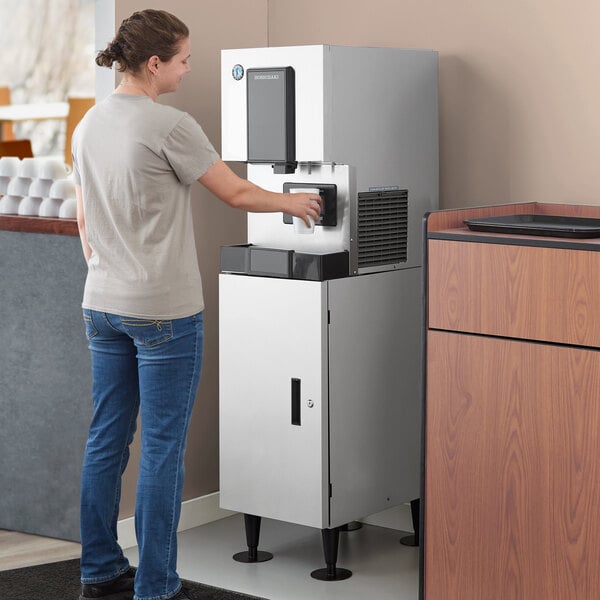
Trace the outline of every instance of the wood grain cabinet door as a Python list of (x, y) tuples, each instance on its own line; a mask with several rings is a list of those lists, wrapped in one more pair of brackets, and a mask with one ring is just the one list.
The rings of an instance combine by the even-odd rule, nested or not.
[(426, 600), (589, 600), (600, 598), (600, 351), (439, 331), (428, 332), (426, 436), (424, 587)]

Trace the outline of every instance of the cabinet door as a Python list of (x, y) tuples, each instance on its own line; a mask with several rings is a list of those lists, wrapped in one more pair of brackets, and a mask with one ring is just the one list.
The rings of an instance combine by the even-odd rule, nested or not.
[(322, 528), (328, 515), (328, 455), (326, 341), (327, 327), (326, 297), (324, 283), (237, 275), (220, 275), (220, 500), (223, 508)]
[(427, 344), (426, 471), (424, 573), (426, 600), (578, 600), (600, 598), (600, 459), (600, 355), (599, 351), (436, 331), (429, 331)]

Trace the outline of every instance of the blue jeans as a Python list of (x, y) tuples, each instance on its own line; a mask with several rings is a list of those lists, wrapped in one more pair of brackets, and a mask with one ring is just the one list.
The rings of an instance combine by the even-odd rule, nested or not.
[(117, 541), (117, 526), (122, 476), (129, 458), (129, 446), (134, 436), (138, 411), (141, 416), (141, 454), (136, 496), (135, 526), (139, 552), (139, 564), (135, 579), (135, 600), (163, 600), (176, 595), (182, 585), (176, 571), (177, 555), (177, 527), (180, 516), (186, 436), (200, 376), (203, 341), (203, 313), (180, 319), (162, 320), (134, 318), (84, 309), (83, 314), (92, 361), (94, 411), (84, 457), (81, 488), (81, 582), (89, 584), (110, 581), (129, 569), (129, 563)]

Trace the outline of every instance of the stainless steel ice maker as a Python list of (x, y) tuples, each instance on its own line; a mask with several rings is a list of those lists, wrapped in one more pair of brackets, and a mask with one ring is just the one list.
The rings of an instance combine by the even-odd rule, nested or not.
[(257, 562), (258, 527), (262, 516), (322, 528), (327, 569), (323, 577), (328, 580), (349, 576), (336, 566), (335, 543), (341, 525), (419, 497), (422, 283), (421, 222), (425, 212), (438, 208), (437, 53), (431, 51), (329, 46), (293, 46), (222, 51), (222, 155), (225, 160), (246, 161), (249, 180), (273, 192), (288, 192), (297, 187), (318, 188), (326, 207), (312, 234), (295, 234), (289, 214), (249, 213), (247, 245), (223, 248), (220, 281), (220, 506), (246, 514), (249, 551), (242, 560)]

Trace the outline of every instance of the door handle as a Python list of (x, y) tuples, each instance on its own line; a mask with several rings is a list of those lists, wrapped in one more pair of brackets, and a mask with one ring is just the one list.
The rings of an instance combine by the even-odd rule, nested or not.
[(298, 378), (291, 378), (291, 424), (299, 426), (301, 425), (301, 410), (300, 406), (301, 398), (301, 380)]

